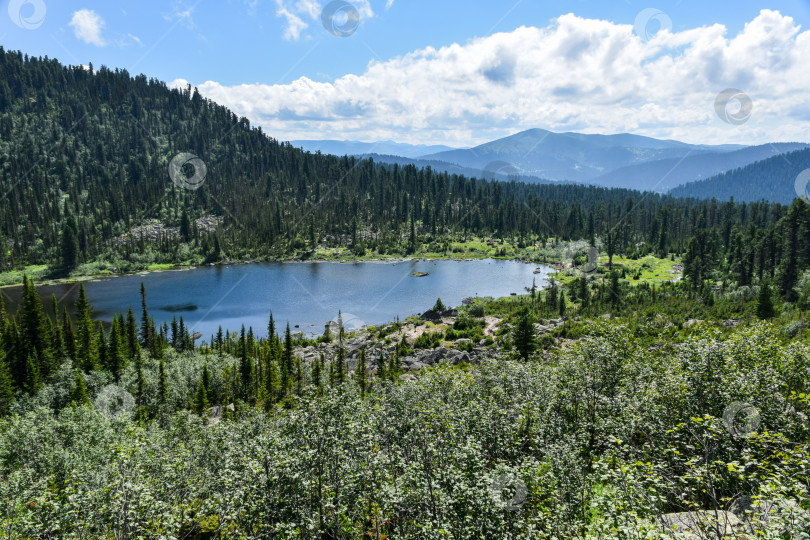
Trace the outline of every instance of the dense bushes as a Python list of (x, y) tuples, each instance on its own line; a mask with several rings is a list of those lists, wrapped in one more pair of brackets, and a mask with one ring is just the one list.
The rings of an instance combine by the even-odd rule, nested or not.
[[(526, 363), (494, 360), (468, 372), (444, 367), (422, 373), (416, 381), (399, 385), (378, 382), (364, 400), (353, 384), (300, 397), (292, 408), (267, 414), (262, 409), (238, 407), (236, 419), (211, 425), (188, 413), (165, 414), (141, 425), (128, 416), (113, 418), (94, 407), (67, 406), (57, 411), (45, 407), (59, 399), (17, 403), (17, 413), (0, 422), (0, 498), (7, 513), (3, 531), (12, 537), (209, 537), (215, 531), (228, 538), (638, 538), (643, 529), (660, 536), (660, 515), (674, 511), (725, 508), (747, 496), (776, 504), (770, 530), (808, 526), (808, 404), (805, 395), (810, 377), (810, 347), (782, 341), (767, 323), (739, 330), (723, 341), (714, 329), (702, 327), (686, 342), (656, 352), (641, 347), (625, 328), (604, 324), (590, 328), (590, 337), (552, 357)], [(170, 393), (178, 402), (189, 398), (198, 380), (184, 376), (206, 362), (226, 362), (211, 355), (184, 353), (168, 359)], [(742, 402), (748, 403), (749, 421), (733, 414)], [(94, 400), (106, 381), (87, 381)], [(146, 361), (147, 378), (154, 377), (156, 367)]]

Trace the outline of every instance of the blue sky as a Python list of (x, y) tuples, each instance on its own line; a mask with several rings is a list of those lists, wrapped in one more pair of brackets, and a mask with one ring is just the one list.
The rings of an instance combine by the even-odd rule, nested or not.
[[(536, 39), (538, 47), (562, 38), (551, 31), (564, 27), (559, 18), (570, 13), (577, 17), (569, 22), (596, 41), (633, 25), (641, 11), (654, 6), (671, 22), (671, 34), (684, 38), (667, 43), (662, 50), (644, 53), (639, 65), (653, 61), (660, 55), (676, 56), (689, 47), (696, 49), (707, 37), (689, 37), (691, 31), (720, 23), (730, 44), (724, 55), (737, 54), (730, 42), (767, 7), (804, 33), (810, 26), (810, 2), (806, 0), (720, 2), (693, 1), (617, 2), (538, 0), (495, 2), (400, 0), (353, 0), (360, 18), (359, 27), (348, 37), (335, 37), (322, 26), (319, 15), (325, 0), (294, 0), (104, 1), (4, 0), (0, 14), (0, 42), (5, 48), (57, 58), (65, 63), (117, 67), (170, 82), (180, 80), (199, 86), (205, 94), (279, 133), (279, 138), (347, 138), (363, 140), (393, 138), (411, 142), (440, 142), (463, 145), (531, 127), (605, 132), (623, 130), (659, 136), (688, 136), (691, 123), (674, 114), (685, 107), (650, 92), (634, 99), (656, 111), (649, 123), (617, 114), (608, 122), (587, 117), (585, 107), (608, 107), (605, 95), (616, 93), (609, 82), (599, 83), (600, 99), (593, 99), (595, 88), (571, 90), (570, 100), (536, 118), (506, 108), (499, 118), (500, 102), (482, 86), (493, 82), (492, 74), (506, 73), (513, 86), (503, 92), (504, 102), (524, 99), (525, 90), (517, 92), (532, 61), (521, 40)], [(475, 43), (490, 43), (477, 52), (482, 55), (494, 54), (490, 67), (482, 67), (481, 94), (488, 96), (459, 111), (459, 95), (478, 94), (478, 88), (460, 85), (441, 107), (418, 103), (423, 114), (414, 114), (407, 102), (392, 103), (399, 98), (386, 96), (383, 86), (397, 85), (396, 91), (420, 93), (425, 103), (434, 98), (427, 81), (412, 85), (389, 75), (397, 69), (414, 68), (414, 62), (401, 63), (413, 53), (420, 56)], [(783, 104), (778, 113), (770, 103), (780, 96), (761, 96), (755, 100), (755, 111), (771, 110), (772, 117), (734, 131), (691, 130), (695, 139), (710, 139), (721, 133), (726, 141), (755, 141), (781, 138), (776, 130), (778, 116), (796, 112), (795, 126), (783, 136), (810, 138), (799, 112), (806, 97)], [(739, 67), (730, 68), (727, 86), (721, 79), (699, 90), (708, 95), (735, 84), (749, 83), (751, 94), (763, 93), (764, 82), (741, 76)], [(437, 55), (419, 69), (441, 74), (449, 56)], [(780, 51), (796, 48), (795, 55), (804, 50), (806, 40), (796, 31), (792, 43), (775, 45)], [(256, 106), (259, 102), (280, 100), (279, 96), (294, 96), (282, 106)], [(557, 72), (538, 66), (533, 76), (558, 77)], [(593, 46), (583, 56), (570, 58), (573, 66), (588, 62)], [(33, 28), (25, 29), (13, 21), (9, 12), (23, 18)], [(552, 88), (550, 99), (562, 99), (567, 88)], [(581, 111), (560, 111), (584, 99)], [(376, 95), (374, 105), (364, 95), (364, 85)], [(598, 29), (588, 21), (605, 21), (611, 26)], [(454, 86), (460, 78), (441, 80), (443, 87)], [(764, 67), (751, 64), (752, 78)], [(392, 120), (390, 129), (379, 128), (386, 118)], [(540, 33), (521, 33), (520, 28), (539, 29)], [(371, 65), (388, 75), (375, 77)], [(526, 104), (535, 109), (550, 101)], [(772, 20), (762, 22), (764, 29), (773, 26)], [(250, 85), (255, 94), (247, 93), (242, 85)], [(349, 85), (358, 76), (365, 82)]]

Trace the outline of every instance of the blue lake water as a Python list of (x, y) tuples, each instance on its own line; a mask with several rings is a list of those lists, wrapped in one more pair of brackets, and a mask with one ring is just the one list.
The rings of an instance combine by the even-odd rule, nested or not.
[[(355, 328), (364, 324), (379, 324), (421, 313), (433, 306), (439, 296), (446, 306), (459, 306), (465, 297), (486, 296), (508, 296), (512, 293), (523, 294), (535, 279), (539, 288), (546, 286), (550, 267), (512, 261), (486, 259), (473, 261), (416, 261), (337, 263), (332, 262), (258, 263), (204, 267), (188, 270), (129, 275), (85, 283), (87, 294), (94, 307), (95, 318), (108, 322), (116, 312), (125, 312), (130, 305), (140, 319), (140, 282), (145, 284), (150, 315), (159, 323), (182, 316), (188, 326), (208, 340), (221, 324), (223, 330), (237, 330), (243, 325), (252, 326), (257, 337), (266, 335), (268, 318), (271, 309), (280, 331), (288, 321), (294, 331), (321, 335), (326, 323), (337, 318), (338, 310), (342, 310), (345, 327)], [(70, 283), (38, 287), (45, 306), (49, 307), (52, 293), (72, 312), (79, 285)], [(13, 308), (20, 288), (5, 289), (6, 301)], [(413, 272), (429, 272), (427, 277), (415, 277)], [(535, 275), (535, 268), (543, 271)]]

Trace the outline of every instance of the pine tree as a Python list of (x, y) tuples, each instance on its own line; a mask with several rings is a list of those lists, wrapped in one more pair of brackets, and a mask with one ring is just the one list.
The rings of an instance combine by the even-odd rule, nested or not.
[(304, 380), (302, 367), (300, 358), (295, 358), (295, 371), (296, 393), (299, 397), (303, 394), (303, 390)]
[(512, 338), (515, 349), (524, 360), (528, 359), (531, 354), (535, 351), (537, 347), (535, 329), (530, 317), (530, 313), (528, 309), (524, 309), (520, 314), (513, 330), (513, 334)]
[(277, 336), (275, 323), (272, 311), (270, 313), (268, 325), (268, 340), (273, 341)]
[(289, 321), (286, 327), (284, 339), (284, 347), (281, 359), (281, 395), (284, 396), (288, 394), (292, 388), (293, 351), (293, 347)]
[(338, 322), (338, 351), (335, 369), (336, 384), (339, 386), (343, 385), (345, 381), (345, 356), (344, 341), (345, 333), (341, 311), (339, 309)]
[(272, 405), (276, 403), (279, 392), (279, 378), (278, 369), (275, 360), (272, 358), (268, 358), (265, 374), (266, 379), (265, 386), (268, 397), (268, 400), (265, 405), (266, 409), (270, 409)]
[(184, 242), (189, 242), (191, 239), (191, 222), (187, 210), (184, 208), (182, 212), (179, 233), (181, 237)]
[(51, 324), (43, 309), (39, 296), (34, 286), (33, 279), (23, 276), (23, 290), (18, 317), (20, 322), (19, 333), (23, 354), (27, 357), (35, 352), (38, 363), (37, 368), (41, 376), (46, 380), (59, 368), (54, 360), (54, 353), (52, 349)]
[(79, 290), (79, 296), (76, 303), (76, 346), (75, 359), (79, 368), (86, 372), (95, 368), (96, 360), (96, 343), (94, 335), (95, 325), (92, 319), (92, 307), (88, 301), (83, 282)]
[(209, 407), (206, 389), (202, 379), (201, 379), (198, 385), (197, 391), (195, 393), (193, 405), (193, 411), (197, 414), (201, 416), (205, 414)]
[(386, 360), (384, 356), (382, 349), (378, 354), (377, 361), (377, 367), (376, 376), (379, 381), (387, 380), (388, 376), (386, 368)]
[(153, 338), (152, 331), (153, 326), (151, 323), (147, 308), (146, 293), (144, 283), (141, 282), (140, 290), (142, 309), (141, 321), (139, 334), (141, 346), (146, 350), (151, 351)]
[(121, 333), (121, 323), (119, 317), (114, 317), (108, 337), (107, 362), (107, 368), (113, 376), (114, 381), (118, 383), (126, 365), (125, 346)]
[(565, 316), (566, 310), (566, 298), (565, 291), (561, 291), (559, 301), (559, 314), (561, 317)]
[(69, 395), (69, 403), (77, 405), (84, 405), (89, 404), (90, 401), (88, 392), (86, 387), (85, 382), (80, 370), (75, 369), (74, 383)]
[(315, 360), (312, 371), (312, 384), (314, 384), (319, 394), (321, 393), (322, 389), (322, 370), (325, 362), (325, 358), (323, 353), (321, 353), (318, 359)]
[(75, 220), (71, 214), (64, 222), (61, 234), (61, 267), (64, 272), (70, 272), (78, 266), (79, 254), (79, 245)]
[(773, 302), (773, 295), (771, 286), (769, 281), (766, 280), (760, 285), (760, 289), (757, 301), (757, 306), (756, 311), (758, 318), (764, 320), (773, 318), (775, 315), (775, 310)]
[(167, 382), (165, 368), (165, 362), (162, 356), (159, 360), (159, 370), (158, 393), (159, 401), (162, 406), (166, 403), (168, 390), (167, 386)]
[(250, 401), (250, 390), (252, 386), (252, 380), (253, 370), (252, 361), (248, 354), (246, 339), (246, 333), (245, 326), (242, 324), (239, 342), (239, 350), (240, 364), (239, 371), (241, 380), (242, 394), (242, 398), (246, 401)]
[(126, 323), (126, 338), (128, 349), (128, 357), (133, 360), (140, 356), (140, 345), (138, 339), (138, 331), (136, 321), (134, 317), (134, 313), (131, 307), (128, 308)]
[(367, 369), (366, 350), (364, 346), (360, 351), (360, 355), (356, 371), (356, 376), (358, 385), (361, 391), (361, 397), (364, 398), (365, 396), (367, 385)]
[(4, 357), (0, 359), (0, 418), (7, 415), (14, 400), (14, 382), (11, 375), (10, 368)]
[(389, 363), (387, 371), (387, 375), (392, 382), (396, 382), (400, 374), (400, 369), (399, 350), (397, 349), (389, 358)]
[(37, 393), (42, 384), (39, 369), (39, 363), (35, 349), (27, 357), (25, 368), (25, 377), (22, 387), (23, 391), (32, 396)]

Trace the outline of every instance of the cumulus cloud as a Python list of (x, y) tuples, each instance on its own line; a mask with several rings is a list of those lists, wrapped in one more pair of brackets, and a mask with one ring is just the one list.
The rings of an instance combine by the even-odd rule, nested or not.
[[(304, 31), (309, 28), (311, 23), (321, 24), (321, 14), (325, 6), (333, 0), (325, 0), (322, 4), (321, 0), (276, 0), (277, 9), (276, 16), (285, 20), (283, 36), (287, 40), (298, 40), (305, 36)], [(368, 0), (348, 0), (348, 3), (355, 7), (361, 21), (375, 15)], [(389, 0), (386, 9), (392, 4), (394, 0)]]
[[(770, 140), (810, 141), (810, 73), (805, 64), (810, 55), (810, 32), (802, 32), (792, 18), (765, 9), (734, 36), (721, 24), (676, 32), (664, 31), (645, 41), (633, 33), (633, 26), (565, 14), (544, 28), (526, 27), (436, 49), (430, 47), (385, 61), (372, 61), (363, 74), (348, 74), (328, 83), (303, 77), (288, 84), (225, 86), (211, 80), (198, 86), (201, 93), (251, 119), (279, 139), (307, 138), (376, 140), (395, 139), (405, 142), (472, 144), (533, 127), (603, 133), (629, 132), (696, 142), (762, 142)], [(721, 122), (713, 109), (716, 95), (730, 86), (749, 94), (754, 104), (752, 119), (740, 127)]]
[(69, 24), (73, 29), (76, 38), (86, 43), (102, 47), (107, 45), (101, 34), (106, 22), (94, 11), (87, 9), (82, 9), (75, 12)]

